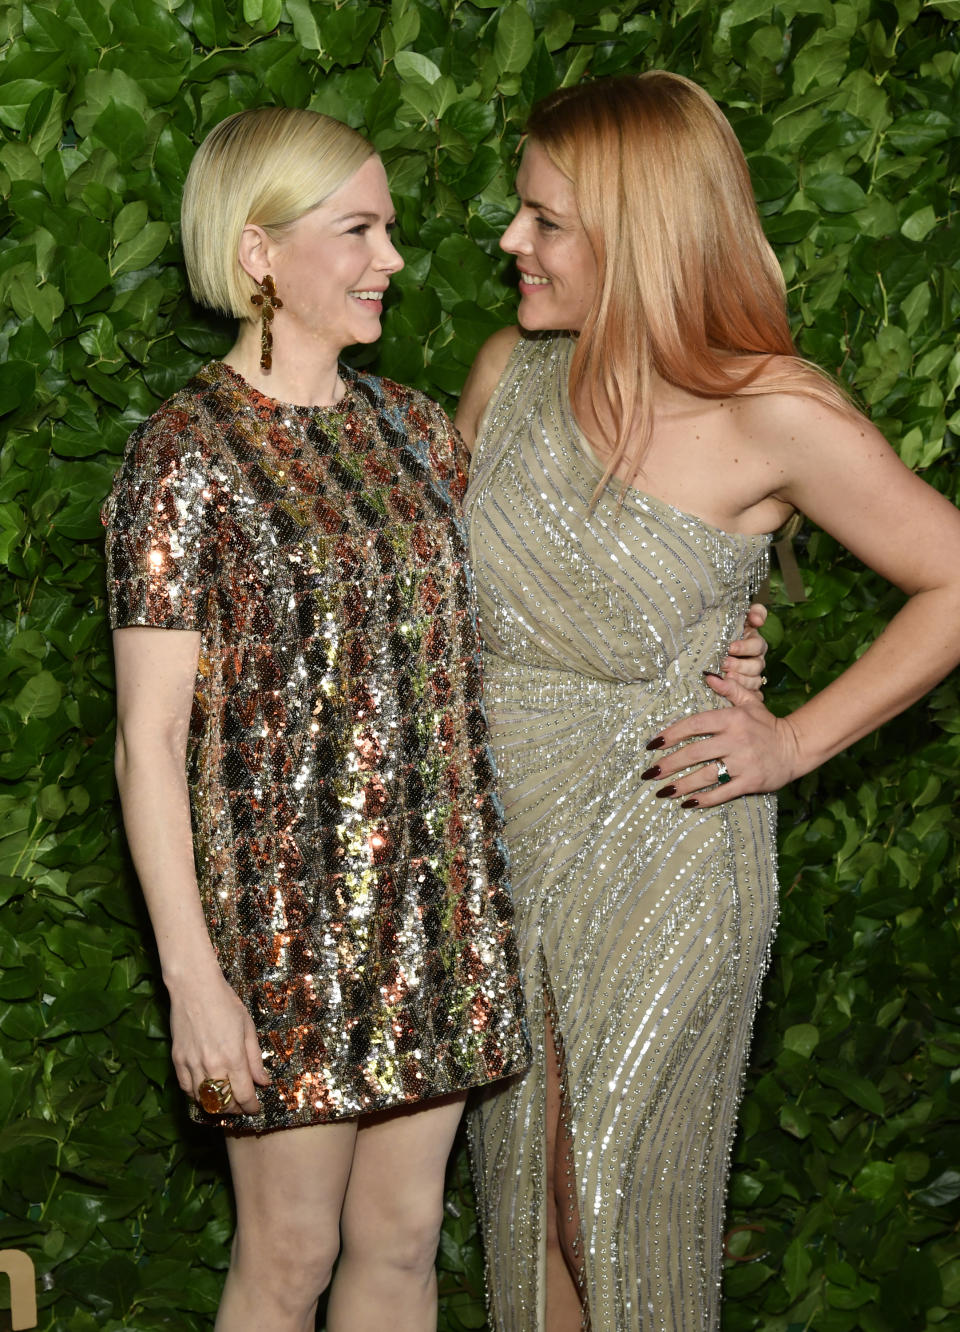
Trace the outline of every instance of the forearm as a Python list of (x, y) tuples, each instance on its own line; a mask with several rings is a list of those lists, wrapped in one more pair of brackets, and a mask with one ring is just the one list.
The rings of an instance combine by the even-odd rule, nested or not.
[(913, 595), (868, 650), (832, 683), (786, 718), (796, 740), (797, 777), (809, 772), (922, 697), (960, 662), (960, 587), (948, 586), (921, 592)]
[(167, 988), (184, 980), (220, 972), (206, 926), (196, 879), (189, 804), (182, 759), (163, 746), (127, 740), (120, 732), (115, 761), (126, 835), (153, 927)]

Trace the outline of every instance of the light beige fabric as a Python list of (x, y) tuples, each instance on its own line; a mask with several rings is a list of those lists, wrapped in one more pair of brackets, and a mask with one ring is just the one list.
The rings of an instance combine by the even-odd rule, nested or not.
[(533, 1071), (487, 1093), (472, 1120), (471, 1139), (486, 1246), (490, 1314), (497, 1332), (544, 1332), (543, 1062), (544, 996), (551, 996), (566, 1065), (576, 1198), (582, 1227), (585, 1287), (593, 1332), (705, 1332), (718, 1324), (722, 1225), (728, 1159), (749, 1035), (775, 918), (774, 805), (770, 798), (739, 799), (715, 811), (689, 811), (654, 794), (662, 782), (639, 779), (656, 757), (644, 747), (669, 719), (719, 705), (701, 675), (720, 661), (767, 566), (767, 538), (724, 533), (636, 490), (609, 489), (591, 516), (589, 506), (600, 472), (570, 414), (566, 388), (572, 339), (521, 339), (502, 380), (475, 458), (467, 502), (472, 558), (480, 598), (487, 703), (503, 792), (527, 999), (536, 1053)]

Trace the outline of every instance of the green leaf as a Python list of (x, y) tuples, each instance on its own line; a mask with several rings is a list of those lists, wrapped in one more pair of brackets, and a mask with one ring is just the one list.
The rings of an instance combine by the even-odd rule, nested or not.
[(783, 1270), (787, 1292), (791, 1301), (796, 1300), (805, 1288), (806, 1282), (813, 1266), (813, 1261), (807, 1246), (798, 1238), (794, 1238), (787, 1247), (783, 1260)]
[(118, 103), (111, 99), (96, 120), (90, 130), (90, 136), (110, 150), (119, 162), (131, 162), (143, 152), (146, 144), (146, 128), (142, 114), (134, 107)]
[(155, 152), (155, 165), (161, 180), (169, 187), (176, 190), (177, 194), (181, 193), (194, 152), (194, 146), (182, 131), (172, 124), (164, 126), (159, 136)]
[(29, 401), (32, 396), (36, 379), (36, 371), (34, 366), (22, 361), (13, 360), (0, 363), (0, 415), (12, 412), (25, 403)]
[(806, 1058), (810, 1056), (820, 1040), (820, 1034), (818, 1028), (810, 1024), (798, 1024), (788, 1028), (784, 1034), (783, 1041), (784, 1047)]
[(79, 336), (79, 342), (93, 361), (113, 363), (112, 369), (123, 360), (123, 355), (116, 341), (113, 327), (108, 317), (104, 315), (96, 315)]
[(937, 219), (935, 211), (929, 204), (908, 216), (900, 228), (901, 233), (909, 239), (918, 242), (924, 240), (937, 224)]
[(123, 273), (141, 270), (149, 265), (160, 255), (168, 241), (170, 232), (169, 224), (163, 222), (148, 222), (136, 236), (118, 245), (114, 251), (111, 262), (111, 274), (116, 277)]
[(42, 669), (29, 679), (13, 700), (13, 706), (23, 722), (52, 716), (59, 708), (62, 696), (62, 688), (52, 673)]
[(793, 59), (794, 91), (802, 94), (812, 87), (835, 87), (845, 74), (850, 57), (849, 34), (837, 28), (827, 29), (820, 28)]
[(68, 301), (77, 306), (84, 306), (108, 286), (111, 281), (111, 273), (103, 257), (93, 253), (83, 245), (75, 245), (68, 250), (64, 258), (65, 289)]
[(311, 51), (320, 51), (323, 45), (318, 25), (313, 13), (310, 0), (284, 0), (285, 8), (292, 22), (296, 38), (301, 47)]
[(805, 183), (805, 193), (827, 211), (835, 213), (850, 213), (865, 205), (866, 197), (861, 187), (848, 176), (831, 173)]
[(525, 69), (533, 54), (535, 32), (533, 23), (524, 4), (517, 0), (512, 0), (500, 8), (497, 23), (493, 54), (499, 74), (519, 73)]
[(895, 1166), (886, 1162), (871, 1162), (858, 1172), (853, 1181), (853, 1187), (863, 1196), (880, 1201), (898, 1187)]
[(40, 817), (48, 821), (55, 822), (62, 818), (67, 809), (67, 802), (62, 789), (58, 786), (45, 786), (39, 793), (37, 806)]
[(398, 52), (412, 43), (419, 33), (421, 24), (420, 13), (414, 0), (392, 0), (389, 24), (384, 31), (383, 36), (385, 56), (390, 60)]
[(956, 133), (955, 122), (945, 112), (936, 110), (911, 112), (897, 118), (887, 131), (887, 142), (904, 153), (924, 153)]
[(570, 40), (574, 30), (576, 21), (572, 14), (562, 9), (558, 9), (551, 14), (544, 29), (543, 36), (548, 50), (552, 52), (560, 49), (566, 45)]
[(0, 563), (8, 566), (11, 553), (17, 550), (21, 542), (27, 527), (27, 519), (23, 510), (16, 504), (12, 502), (0, 503)]
[(809, 1113), (800, 1104), (785, 1104), (781, 1110), (779, 1118), (780, 1127), (786, 1132), (799, 1139), (804, 1139), (809, 1135), (813, 1126), (813, 1121)]
[(875, 1115), (884, 1115), (884, 1103), (883, 1098), (875, 1085), (866, 1079), (847, 1070), (836, 1067), (823, 1067), (819, 1073), (820, 1080), (828, 1086), (838, 1089), (853, 1102)]
[(147, 204), (142, 201), (135, 201), (123, 207), (117, 215), (114, 224), (114, 243), (118, 244), (132, 239), (142, 230), (147, 223), (149, 214)]
[(767, 216), (762, 219), (764, 232), (772, 244), (794, 244), (804, 239), (820, 219), (820, 214), (804, 209), (792, 209), (785, 212)]
[(947, 1206), (960, 1198), (960, 1172), (953, 1170), (948, 1170), (943, 1172), (927, 1187), (914, 1193), (913, 1200), (925, 1206), (934, 1207)]
[(864, 69), (854, 69), (842, 82), (841, 91), (846, 108), (851, 115), (876, 129), (885, 128), (890, 122), (891, 118), (886, 95), (874, 76)]
[(797, 185), (796, 173), (791, 167), (778, 158), (764, 154), (756, 154), (747, 158), (756, 199), (761, 202), (782, 197), (795, 190)]
[(441, 76), (441, 72), (438, 66), (427, 57), (416, 52), (408, 51), (399, 51), (393, 60), (398, 73), (405, 79), (417, 79), (429, 85), (434, 84)]

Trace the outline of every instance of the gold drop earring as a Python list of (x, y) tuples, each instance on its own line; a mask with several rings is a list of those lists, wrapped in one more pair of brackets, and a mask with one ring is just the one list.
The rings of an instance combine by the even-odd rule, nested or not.
[(261, 347), (260, 368), (265, 371), (270, 371), (272, 367), (272, 323), (276, 309), (283, 308), (283, 302), (277, 296), (274, 278), (267, 273), (258, 284), (260, 292), (251, 296), (251, 302), (261, 310)]

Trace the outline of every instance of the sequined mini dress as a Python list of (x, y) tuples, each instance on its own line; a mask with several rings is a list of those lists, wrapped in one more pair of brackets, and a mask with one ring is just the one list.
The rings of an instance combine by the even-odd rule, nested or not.
[(776, 914), (774, 803), (769, 797), (740, 798), (715, 809), (685, 810), (640, 775), (655, 759), (644, 747), (668, 721), (721, 705), (701, 675), (721, 662), (767, 565), (767, 538), (724, 532), (635, 489), (609, 486), (589, 509), (602, 472), (572, 417), (567, 389), (573, 339), (557, 336), (520, 340), (496, 391), (476, 449), (466, 510), (484, 643), (486, 699), (503, 794), (534, 1060), (530, 1073), (482, 1093), (471, 1136), (486, 1254), (490, 1316), (495, 1332), (544, 1332), (545, 1196), (545, 1026), (550, 1020), (562, 1079), (561, 1176), (567, 1172), (588, 1326), (595, 1332), (706, 1332), (717, 1327), (725, 1185), (746, 1052)]
[(458, 438), (441, 410), (421, 394), (342, 366), (347, 395), (329, 409), (289, 406), (264, 397), (222, 363), (213, 362), (133, 433), (105, 509), (111, 624), (199, 631), (200, 647), (186, 761), (199, 891), (219, 966), (253, 1017), (272, 1084), (259, 1090), (262, 1114), (215, 1118), (191, 1106), (196, 1119), (259, 1131), (341, 1119), (463, 1090), (523, 1069), (528, 1051), (501, 818), (482, 699), (479, 637), (460, 506), (466, 476)]

